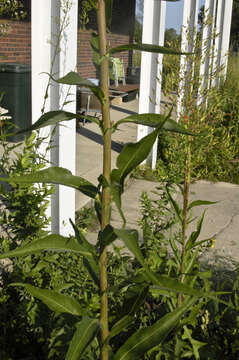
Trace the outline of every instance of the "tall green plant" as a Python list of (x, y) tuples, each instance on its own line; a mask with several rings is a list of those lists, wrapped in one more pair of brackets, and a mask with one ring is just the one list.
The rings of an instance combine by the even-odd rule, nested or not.
[[(112, 1), (97, 0), (98, 36), (94, 38), (95, 50), (100, 58), (101, 73), (100, 88), (89, 81), (82, 79), (77, 73), (71, 72), (62, 78), (54, 81), (63, 84), (84, 86), (90, 89), (97, 97), (101, 103), (102, 109), (102, 121), (95, 117), (87, 117), (99, 126), (104, 140), (103, 172), (99, 177), (99, 186), (95, 186), (85, 179), (71, 174), (67, 169), (52, 167), (32, 174), (16, 177), (12, 176), (7, 181), (11, 183), (23, 184), (42, 183), (60, 184), (77, 189), (94, 200), (96, 210), (101, 227), (98, 237), (98, 241), (95, 246), (89, 243), (81, 232), (73, 225), (75, 232), (75, 237), (66, 238), (56, 234), (38, 238), (31, 243), (22, 245), (13, 251), (2, 254), (0, 258), (23, 256), (43, 251), (72, 252), (83, 257), (85, 267), (98, 289), (101, 300), (101, 308), (99, 316), (95, 318), (91, 318), (89, 313), (81, 308), (80, 303), (74, 298), (58, 292), (47, 289), (41, 289), (25, 283), (16, 283), (12, 285), (23, 287), (33, 296), (39, 299), (55, 312), (71, 314), (76, 320), (76, 330), (71, 342), (65, 359), (73, 360), (82, 358), (84, 352), (100, 332), (100, 351), (102, 360), (115, 359), (133, 359), (137, 358), (158, 344), (163, 342), (166, 337), (177, 325), (180, 319), (192, 306), (196, 302), (198, 297), (204, 297), (208, 295), (182, 283), (174, 278), (165, 278), (156, 273), (149, 268), (139, 247), (137, 230), (125, 230), (126, 220), (121, 207), (121, 196), (124, 190), (124, 181), (128, 174), (148, 156), (157, 137), (162, 129), (185, 134), (192, 134), (167, 116), (152, 114), (133, 115), (118, 121), (112, 126), (110, 121), (109, 110), (108, 81), (108, 59), (111, 54), (131, 49), (158, 53), (177, 54), (181, 53), (160, 46), (145, 44), (128, 44), (114, 48), (107, 49), (106, 36), (106, 21), (105, 14), (110, 12), (105, 10), (112, 7)], [(122, 319), (115, 318), (109, 322), (108, 311), (108, 292), (114, 293), (116, 297), (120, 287), (114, 290), (107, 287), (107, 249), (117, 238), (121, 239), (143, 270), (139, 277), (129, 279), (120, 286), (135, 288), (135, 293), (127, 305)], [(111, 345), (112, 338), (125, 331), (134, 320), (134, 316), (152, 286), (163, 289), (167, 292), (183, 293), (187, 294), (179, 307), (166, 314), (155, 324), (135, 332), (113, 352)], [(111, 133), (117, 130), (120, 125), (128, 122), (132, 122), (153, 127), (154, 131), (137, 143), (127, 144), (117, 158), (116, 168), (111, 171)], [(68, 120), (85, 117), (81, 115), (62, 111), (52, 111), (42, 115), (38, 121), (28, 130), (34, 130)], [(111, 200), (115, 203), (124, 222), (124, 226), (120, 229), (113, 228), (110, 224), (110, 212)]]

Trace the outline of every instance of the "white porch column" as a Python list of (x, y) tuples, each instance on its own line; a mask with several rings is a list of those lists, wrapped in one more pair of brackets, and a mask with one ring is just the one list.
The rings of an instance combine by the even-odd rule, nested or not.
[[(224, 7), (225, 3), (224, 0), (217, 0), (217, 8), (216, 15), (215, 28), (216, 36), (214, 48), (213, 65), (213, 74), (216, 74), (220, 67), (220, 60), (221, 56), (220, 52), (221, 52), (222, 39), (223, 23), (223, 19)], [(212, 82), (212, 86), (216, 86), (218, 84), (219, 80), (218, 76), (213, 75), (213, 79)]]
[[(51, 64), (51, 55), (52, 47), (50, 42), (51, 38), (51, 7), (48, 0), (36, 1), (32, 0), (31, 7), (31, 28), (32, 44), (31, 48), (32, 66), (32, 123), (35, 123), (41, 115), (41, 110), (43, 106), (48, 80), (48, 76), (43, 72), (50, 72)], [(43, 128), (40, 134), (44, 136), (49, 134), (49, 128)], [(49, 100), (46, 103), (45, 111), (49, 111), (51, 108)]]
[[(198, 13), (198, 0), (184, 0), (183, 19), (181, 35), (182, 36), (181, 45), (181, 52), (192, 52), (194, 47), (194, 42), (196, 33)], [(177, 106), (177, 120), (183, 111), (183, 101), (185, 94), (185, 84), (187, 80), (187, 74), (190, 69), (190, 63), (187, 59), (187, 56), (181, 56), (180, 68), (179, 77), (180, 75), (179, 92), (179, 96)]]
[(222, 25), (222, 31), (221, 50), (221, 54), (220, 65), (223, 66), (223, 73), (225, 79), (227, 69), (228, 60), (228, 56), (230, 37), (231, 22), (232, 16), (232, 12), (233, 0), (224, 0), (224, 9)]
[[(52, 11), (53, 15), (52, 19), (53, 23), (52, 29), (55, 34), (61, 33), (59, 45), (60, 51), (57, 55), (54, 67), (54, 72), (56, 77), (62, 77), (71, 71), (75, 71), (77, 63), (77, 43), (78, 21), (78, 0), (70, 1), (71, 4), (69, 8), (59, 6), (59, 0), (51, 0), (54, 4)], [(75, 175), (76, 147), (76, 139), (75, 120), (63, 123), (58, 127), (54, 137), (54, 147), (51, 152), (51, 160), (54, 165), (69, 169)], [(64, 186), (57, 186), (56, 192), (52, 199), (52, 207), (51, 205), (52, 214), (58, 214), (51, 230), (55, 233), (66, 235), (73, 231), (69, 221), (70, 217), (73, 221), (75, 217), (75, 190)], [(63, 85), (57, 86), (56, 85), (51, 88), (52, 94), (53, 105), (55, 109), (63, 109), (70, 112), (76, 112), (76, 86)], [(65, 104), (68, 100), (73, 102)]]
[[(77, 31), (78, 9), (78, 0), (71, 0), (71, 7), (66, 15), (64, 5), (60, 6), (60, 2), (56, 0), (49, 1), (45, 0), (38, 1), (32, 0), (32, 93), (33, 121), (36, 121), (40, 115), (48, 79), (47, 75), (39, 73), (44, 72), (50, 73), (52, 69), (56, 79), (66, 74), (67, 72), (75, 70), (77, 61)], [(51, 203), (52, 231), (67, 234), (72, 231), (71, 227), (69, 223), (69, 218), (75, 219), (75, 190), (60, 186), (53, 197)], [(55, 149), (51, 149), (50, 159), (53, 164), (67, 168), (75, 173), (75, 120), (64, 124), (57, 129), (54, 140)], [(64, 85), (60, 86), (56, 85), (51, 85), (46, 104), (45, 111), (56, 110), (63, 108), (68, 111), (75, 111), (75, 101), (63, 106), (69, 86)], [(55, 46), (63, 20), (65, 25), (62, 31), (59, 47), (61, 51), (55, 51)], [(73, 86), (70, 90), (70, 95), (67, 100), (75, 100), (75, 93), (76, 89)], [(45, 133), (49, 133), (50, 129), (44, 129)], [(52, 65), (54, 59), (53, 69)]]
[[(139, 107), (139, 113), (145, 113), (149, 112), (154, 113), (160, 113), (161, 84), (162, 60), (162, 55), (155, 54), (144, 52), (142, 52), (141, 65), (140, 90)], [(144, 0), (144, 8), (143, 27), (142, 42), (144, 43), (162, 45), (164, 44), (165, 21), (166, 11), (166, 5), (165, 1), (157, 0)], [(151, 128), (145, 126), (139, 125), (137, 139), (138, 141), (151, 132)], [(157, 153), (157, 145), (155, 142), (152, 155), (152, 167), (155, 168)], [(156, 80), (158, 76), (159, 81)]]
[(213, 53), (213, 44), (214, 22), (216, 10), (216, 0), (205, 0), (204, 17), (203, 21), (206, 23), (203, 25), (202, 40), (202, 55), (200, 67), (200, 86), (198, 96), (198, 105), (202, 102), (204, 98), (204, 92), (210, 85), (210, 79), (209, 79)]
[[(35, 123), (41, 115), (41, 110), (43, 107), (44, 99), (48, 82), (48, 76), (44, 72), (50, 73), (51, 63), (51, 55), (52, 47), (50, 42), (51, 38), (51, 5), (48, 0), (37, 1), (33, 0), (31, 2), (31, 36), (32, 40), (31, 51), (31, 55), (32, 85), (32, 123)], [(48, 161), (50, 160), (50, 155), (49, 150), (46, 154), (46, 148), (48, 144), (47, 140), (41, 145), (40, 152), (45, 155)], [(47, 127), (40, 130), (40, 136), (45, 137), (49, 136), (51, 128)], [(49, 111), (51, 107), (50, 97), (45, 105), (45, 112)], [(51, 217), (51, 206), (49, 205), (46, 216)], [(53, 215), (52, 222), (54, 224), (55, 219)]]

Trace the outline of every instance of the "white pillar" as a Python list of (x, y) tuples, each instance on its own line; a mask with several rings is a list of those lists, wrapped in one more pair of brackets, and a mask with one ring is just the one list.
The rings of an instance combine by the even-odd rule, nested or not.
[[(36, 1), (32, 0), (31, 9), (31, 33), (32, 39), (31, 53), (32, 59), (32, 123), (35, 123), (41, 115), (41, 110), (43, 106), (48, 80), (48, 76), (43, 72), (50, 72), (51, 64), (51, 55), (52, 47), (50, 42), (51, 38), (51, 7), (48, 0)], [(49, 132), (49, 128), (45, 128), (41, 130), (41, 135), (46, 136)], [(46, 102), (45, 112), (51, 110), (50, 101)]]
[[(51, 38), (51, 7), (48, 0), (37, 1), (33, 0), (31, 2), (31, 36), (32, 38), (31, 53), (32, 89), (32, 123), (35, 123), (41, 115), (48, 81), (48, 77), (44, 72), (50, 73), (51, 63), (51, 55), (52, 47), (50, 42)], [(45, 141), (41, 146), (39, 150), (41, 154), (45, 155), (46, 159), (50, 161), (50, 155), (49, 150), (46, 154), (46, 149), (48, 145), (48, 141)], [(40, 129), (40, 136), (45, 137), (49, 136), (50, 132), (50, 127)], [(45, 112), (51, 110), (50, 98), (45, 103)], [(49, 205), (46, 216), (51, 217), (51, 206)], [(51, 221), (54, 222), (54, 217)]]
[[(66, 19), (65, 16), (65, 5), (57, 0), (50, 1), (46, 0), (36, 1), (32, 0), (32, 83), (33, 121), (36, 121), (40, 114), (47, 83), (48, 79), (46, 75), (39, 74), (42, 72), (50, 73), (53, 59), (54, 61), (53, 72), (55, 77), (63, 77), (67, 72), (76, 70), (77, 56), (77, 38), (78, 0), (70, 0), (71, 6)], [(53, 197), (51, 202), (52, 232), (59, 232), (63, 235), (73, 231), (69, 223), (69, 218), (75, 219), (75, 190), (60, 186)], [(64, 167), (75, 173), (75, 120), (64, 124), (57, 129), (54, 140), (55, 148), (51, 150), (50, 158), (53, 164), (59, 166)], [(69, 86), (65, 85), (57, 85), (53, 84), (50, 88), (46, 105), (45, 111), (63, 109), (74, 112), (76, 107), (75, 101), (64, 106), (66, 95), (69, 90)], [(60, 47), (60, 51), (55, 52), (55, 46), (61, 24), (65, 20), (67, 24), (61, 34)], [(70, 89), (70, 96), (66, 100), (75, 100), (75, 86)], [(45, 130), (49, 132), (49, 129)]]
[[(144, 52), (142, 52), (141, 63), (140, 91), (139, 106), (139, 113), (145, 113), (149, 112), (154, 113), (160, 113), (161, 82), (162, 62), (162, 55), (155, 54)], [(165, 21), (166, 11), (166, 5), (165, 1), (157, 0), (144, 0), (144, 8), (143, 27), (142, 42), (144, 43), (162, 45), (164, 44)], [(137, 139), (139, 140), (150, 133), (152, 129), (145, 126), (139, 125)], [(155, 143), (153, 150), (151, 161), (153, 169), (156, 165), (157, 149), (157, 144)], [(159, 81), (156, 81), (158, 77)]]
[(216, 36), (214, 48), (213, 65), (213, 75), (212, 86), (216, 86), (218, 84), (219, 80), (217, 72), (219, 71), (220, 67), (220, 60), (221, 54), (220, 56), (222, 41), (223, 21), (223, 17), (224, 7), (225, 3), (224, 0), (217, 0), (217, 6), (215, 28)]
[[(197, 23), (198, 13), (198, 0), (184, 0), (183, 19), (181, 34), (182, 39), (181, 42), (181, 52), (192, 52), (194, 47)], [(180, 78), (179, 89), (179, 93), (177, 107), (177, 120), (183, 111), (183, 101), (185, 94), (185, 85), (187, 81), (187, 75), (190, 69), (190, 63), (187, 58), (187, 56), (182, 55), (180, 63), (180, 70), (179, 74)]]
[(224, 78), (225, 78), (227, 70), (228, 59), (228, 55), (230, 39), (231, 22), (232, 16), (232, 12), (233, 0), (223, 0), (225, 1), (224, 5), (224, 9), (222, 25), (222, 32), (221, 51), (221, 55), (220, 64), (223, 68), (223, 72)]
[(200, 84), (197, 102), (199, 105), (203, 101), (204, 97), (204, 91), (210, 86), (209, 82), (210, 70), (212, 62), (213, 50), (214, 23), (216, 8), (216, 0), (205, 0), (204, 15), (204, 22), (202, 34), (202, 55), (200, 67)]

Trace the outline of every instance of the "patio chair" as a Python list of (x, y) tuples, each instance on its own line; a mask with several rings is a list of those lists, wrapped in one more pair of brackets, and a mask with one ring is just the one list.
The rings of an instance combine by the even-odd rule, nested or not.
[(124, 67), (124, 63), (123, 59), (111, 57), (110, 60), (110, 61), (112, 65), (110, 73), (110, 79), (114, 81), (115, 83), (115, 84), (116, 89), (119, 85), (119, 81), (122, 81), (123, 85), (126, 85)]

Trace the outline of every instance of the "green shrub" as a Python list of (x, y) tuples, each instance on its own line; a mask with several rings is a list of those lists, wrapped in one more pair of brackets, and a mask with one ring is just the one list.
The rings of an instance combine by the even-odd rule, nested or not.
[[(211, 89), (208, 95), (208, 104), (206, 109), (202, 106), (197, 107), (195, 106), (186, 110), (185, 117), (179, 121), (185, 124), (190, 123), (190, 128), (200, 136), (195, 136), (191, 144), (192, 158), (192, 179), (207, 179), (213, 181), (223, 181), (235, 183), (239, 183), (238, 167), (239, 153), (239, 88), (239, 82), (234, 72), (229, 70), (226, 81), (222, 87)], [(159, 136), (158, 155), (158, 161), (156, 171), (159, 180), (163, 181), (178, 182), (182, 181), (184, 174), (185, 148), (185, 138), (180, 137), (176, 134), (171, 134), (167, 133)]]

